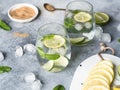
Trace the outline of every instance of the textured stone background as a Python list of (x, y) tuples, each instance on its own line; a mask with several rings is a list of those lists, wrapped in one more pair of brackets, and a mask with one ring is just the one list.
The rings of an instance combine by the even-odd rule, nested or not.
[[(28, 73), (29, 72), (34, 72), (42, 82), (43, 86), (42, 90), (52, 90), (53, 87), (58, 84), (62, 84), (65, 86), (66, 90), (69, 90), (70, 84), (75, 71), (75, 70), (79, 64), (81, 62), (90, 56), (96, 54), (99, 50), (99, 42), (95, 40), (90, 44), (86, 46), (82, 47), (72, 47), (72, 58), (69, 65), (64, 71), (57, 73), (53, 73), (47, 72), (42, 69), (41, 68), (38, 62), (35, 54), (32, 54), (25, 52), (23, 56), (19, 58), (16, 58), (14, 54), (16, 45), (20, 45), (22, 46), (28, 43), (30, 43), (35, 44), (35, 40), (37, 36), (37, 31), (40, 26), (46, 23), (51, 22), (55, 22), (63, 24), (63, 21), (65, 13), (63, 12), (57, 11), (52, 13), (47, 11), (43, 8), (43, 3), (47, 2), (52, 4), (57, 7), (60, 7), (65, 8), (66, 6), (71, 0), (0, 0), (0, 18), (4, 20), (12, 26), (12, 30), (8, 32), (4, 31), (5, 30), (0, 29), (0, 51), (4, 52), (5, 57), (5, 61), (0, 62), (0, 65), (7, 65), (12, 67), (12, 71), (8, 73), (0, 74), (0, 90), (31, 90), (30, 85), (25, 83), (23, 79), (24, 74)], [(103, 26), (104, 32), (109, 32), (112, 36), (112, 41), (111, 43), (107, 43), (107, 45), (112, 46), (115, 50), (116, 56), (120, 57), (120, 43), (117, 42), (118, 38), (120, 38), (120, 32), (117, 31), (117, 27), (120, 22), (120, 1), (118, 0), (87, 0), (92, 3), (95, 11), (100, 11), (108, 13), (111, 17), (111, 19), (110, 23), (105, 26)], [(30, 3), (35, 5), (41, 10), (41, 14), (40, 15), (37, 19), (32, 22), (23, 24), (17, 23), (10, 20), (7, 15), (7, 10), (13, 5), (17, 3)], [(17, 38), (13, 36), (13, 32), (20, 32), (29, 33), (31, 37), (25, 38)]]

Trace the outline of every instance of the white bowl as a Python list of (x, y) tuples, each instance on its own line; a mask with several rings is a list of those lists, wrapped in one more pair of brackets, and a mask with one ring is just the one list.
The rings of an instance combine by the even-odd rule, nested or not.
[[(33, 20), (37, 17), (38, 13), (39, 12), (37, 7), (31, 4), (23, 3), (19, 3), (21, 4), (16, 4), (11, 7), (8, 11), (8, 15), (10, 19), (16, 22), (25, 23), (25, 22), (29, 22)], [(14, 18), (10, 15), (10, 11), (13, 10), (17, 9), (21, 7), (22, 7), (25, 6), (32, 8), (35, 12), (35, 15), (32, 17), (28, 19), (18, 19)]]

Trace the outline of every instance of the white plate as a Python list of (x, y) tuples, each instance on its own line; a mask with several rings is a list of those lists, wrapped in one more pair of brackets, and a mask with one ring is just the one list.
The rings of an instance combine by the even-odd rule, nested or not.
[[(76, 70), (72, 81), (70, 86), (70, 90), (82, 90), (82, 87), (83, 83), (87, 77), (89, 72), (91, 69), (92, 68), (96, 65), (96, 63), (100, 61), (100, 59), (98, 55), (93, 55), (95, 56), (92, 56), (88, 58), (81, 63), (80, 64)], [(107, 60), (111, 60), (115, 66), (116, 66), (120, 65), (120, 58), (112, 55), (106, 54), (102, 54), (103, 58), (105, 58)], [(120, 80), (117, 80), (120, 78), (115, 78), (114, 83), (113, 81), (113, 85), (120, 85)]]

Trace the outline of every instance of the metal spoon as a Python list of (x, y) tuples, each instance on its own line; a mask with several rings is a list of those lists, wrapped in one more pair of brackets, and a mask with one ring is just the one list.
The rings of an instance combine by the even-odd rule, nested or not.
[(44, 3), (44, 8), (49, 11), (52, 12), (56, 10), (66, 11), (65, 10), (67, 9), (60, 8), (56, 8), (48, 3)]

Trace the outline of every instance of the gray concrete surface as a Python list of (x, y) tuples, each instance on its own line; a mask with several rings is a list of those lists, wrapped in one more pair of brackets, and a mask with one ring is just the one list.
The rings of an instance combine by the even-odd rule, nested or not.
[[(18, 58), (16, 58), (14, 54), (16, 45), (20, 45), (22, 46), (28, 43), (30, 43), (35, 44), (35, 40), (37, 36), (37, 31), (40, 26), (46, 23), (51, 22), (55, 22), (63, 24), (64, 17), (65, 13), (61, 11), (62, 12), (58, 11), (52, 13), (47, 11), (43, 8), (43, 3), (47, 2), (52, 4), (57, 7), (60, 7), (65, 8), (66, 6), (71, 0), (0, 0), (0, 18), (4, 20), (11, 25), (12, 29), (11, 31), (7, 32), (1, 29), (0, 30), (0, 51), (4, 52), (5, 57), (5, 61), (0, 62), (0, 65), (7, 65), (12, 67), (12, 71), (8, 73), (0, 74), (0, 90), (31, 90), (30, 85), (24, 82), (23, 78), (24, 74), (28, 73), (29, 72), (34, 72), (42, 82), (43, 85), (42, 90), (52, 90), (53, 87), (58, 84), (61, 84), (65, 86), (66, 90), (69, 90), (70, 84), (75, 71), (80, 62), (92, 55), (96, 54), (99, 50), (99, 42), (95, 40), (90, 44), (86, 46), (82, 47), (73, 47), (72, 45), (72, 57), (70, 63), (67, 68), (63, 71), (58, 73), (52, 73), (44, 71), (40, 66), (38, 62), (35, 54), (31, 54), (27, 52), (25, 52), (23, 56)], [(119, 57), (120, 57), (120, 43), (117, 42), (118, 38), (120, 38), (120, 32), (117, 31), (117, 27), (120, 22), (120, 1), (118, 0), (87, 0), (92, 3), (95, 11), (100, 11), (108, 13), (111, 17), (110, 21), (107, 25), (103, 26), (104, 32), (109, 32), (112, 36), (112, 41), (111, 43), (107, 43), (107, 45), (112, 46), (115, 50), (115, 55)], [(13, 5), (17, 3), (24, 3), (30, 3), (36, 5), (41, 11), (41, 13), (37, 19), (29, 23), (22, 24), (14, 22), (9, 19), (7, 15), (7, 10)], [(20, 32), (29, 33), (31, 37), (25, 38), (17, 38), (13, 36), (13, 32)]]

